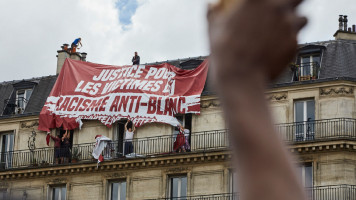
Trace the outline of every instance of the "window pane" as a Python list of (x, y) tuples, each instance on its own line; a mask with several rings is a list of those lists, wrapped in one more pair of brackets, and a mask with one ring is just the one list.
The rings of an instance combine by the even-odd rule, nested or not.
[(58, 188), (53, 188), (53, 200), (59, 200), (59, 192)]
[(111, 194), (111, 199), (114, 200), (118, 200), (118, 190), (119, 184), (117, 183), (112, 183)]
[(315, 105), (314, 101), (307, 101), (307, 121), (308, 119), (312, 120), (315, 120)]
[(304, 121), (304, 102), (302, 101), (300, 102), (295, 102), (295, 120), (296, 122), (300, 122)]
[(320, 55), (316, 55), (312, 57), (312, 62), (316, 63), (320, 63)]
[(184, 197), (187, 196), (187, 177), (182, 177), (181, 180), (181, 192), (180, 197)]
[(120, 191), (120, 200), (126, 200), (126, 182), (122, 182), (121, 184)]
[(305, 167), (305, 187), (311, 187), (313, 186), (312, 179), (312, 166), (310, 165), (306, 166)]
[(171, 197), (178, 197), (178, 179), (180, 178), (172, 178), (171, 181), (172, 179), (171, 186)]
[(27, 91), (26, 89), (26, 97), (25, 97), (27, 101), (29, 100), (32, 93), (32, 89), (28, 89)]
[(62, 190), (61, 195), (61, 200), (65, 200), (66, 198), (66, 187), (64, 187), (60, 190)]

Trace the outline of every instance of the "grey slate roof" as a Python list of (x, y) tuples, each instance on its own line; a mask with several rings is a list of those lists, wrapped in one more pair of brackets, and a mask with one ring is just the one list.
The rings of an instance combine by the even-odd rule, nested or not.
[[(322, 56), (320, 72), (319, 78), (317, 82), (324, 80), (329, 80), (331, 79), (345, 77), (349, 79), (356, 79), (356, 41), (348, 40), (330, 40), (332, 41), (317, 42), (300, 45), (300, 49), (311, 45), (318, 45), (326, 48), (322, 52)], [(309, 81), (296, 82), (292, 82), (293, 72), (288, 68), (273, 84), (274, 87), (282, 86), (286, 86), (296, 84), (306, 84), (314, 82), (313, 80)]]
[(28, 102), (25, 110), (22, 115), (29, 115), (37, 113), (38, 114), (41, 110), (58, 76), (43, 76), (45, 77), (31, 78), (33, 79), (20, 80), (5, 82), (0, 83), (0, 115), (2, 115), (0, 118), (9, 117), (14, 117), (12, 116), (7, 116), (3, 115), (4, 110), (6, 105), (5, 104), (5, 100), (12, 99), (11, 101), (15, 101), (14, 98), (16, 98), (16, 90), (13, 85), (30, 82), (36, 84), (34, 88), (31, 96)]

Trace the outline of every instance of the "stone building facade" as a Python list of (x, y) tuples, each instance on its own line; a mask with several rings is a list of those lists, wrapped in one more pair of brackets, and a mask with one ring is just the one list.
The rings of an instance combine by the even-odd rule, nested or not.
[[(108, 128), (97, 121), (85, 121), (82, 128), (71, 132), (71, 144), (72, 156), (67, 163), (55, 164), (53, 142), (47, 147), (45, 139), (46, 133), (37, 130), (39, 113), (57, 78), (57, 75), (0, 83), (0, 199), (128, 199), (132, 200), (155, 199), (239, 199), (238, 192), (234, 190), (236, 183), (233, 178), (239, 174), (229, 165), (230, 155), (227, 129), (218, 99), (207, 83), (201, 97), (201, 114), (176, 116), (191, 132), (189, 138), (191, 149), (184, 152), (174, 152), (172, 148), (175, 138), (176, 130), (169, 125), (159, 124), (147, 124), (139, 128), (134, 137), (134, 156), (124, 156), (123, 147), (124, 143), (123, 130), (125, 121), (119, 121), (112, 128)], [(298, 172), (311, 199), (356, 199), (356, 131), (355, 94), (354, 89), (356, 85), (356, 32), (340, 29), (335, 34), (335, 40), (301, 45), (295, 60), (281, 77), (273, 83), (266, 94), (276, 123), (276, 131), (286, 142), (290, 151), (297, 155)], [(90, 155), (94, 145), (94, 137), (99, 134), (111, 138), (115, 141), (104, 152), (105, 161), (97, 165)], [(205, 56), (186, 59), (166, 61), (182, 69), (193, 69), (203, 61)], [(61, 49), (58, 53), (57, 74), (66, 58), (86, 61), (86, 53), (71, 54)], [(61, 129), (52, 130), (52, 135), (64, 133)]]

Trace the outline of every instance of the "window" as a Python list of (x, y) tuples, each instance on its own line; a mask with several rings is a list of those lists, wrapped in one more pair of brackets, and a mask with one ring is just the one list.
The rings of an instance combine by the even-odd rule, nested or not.
[(8, 196), (7, 189), (0, 189), (0, 200), (4, 200), (8, 199)]
[(32, 93), (32, 89), (27, 89), (23, 90), (17, 90), (16, 97), (17, 113), (23, 113), (23, 111), (24, 111), (29, 100)]
[(65, 200), (66, 198), (66, 185), (61, 185), (63, 186), (55, 186), (50, 188), (50, 194), (51, 200)]
[(169, 195), (171, 199), (180, 199), (180, 197), (184, 197), (187, 196), (187, 177), (185, 176), (181, 176), (177, 177), (171, 177), (169, 183), (170, 188)]
[(314, 129), (315, 121), (314, 123), (315, 117), (315, 104), (314, 100), (305, 100), (303, 101), (297, 101), (294, 103), (295, 123), (295, 128), (296, 134), (295, 136), (297, 141), (314, 140)]
[(186, 130), (184, 132), (184, 136), (183, 141), (184, 139), (184, 144), (182, 147), (182, 138), (178, 139), (178, 142), (177, 140), (177, 136), (179, 133), (179, 127), (173, 127), (173, 142), (173, 150), (179, 152), (183, 151), (184, 152), (190, 152), (191, 150), (190, 146), (191, 142), (191, 128), (192, 114), (187, 114), (183, 115), (177, 115), (176, 117), (179, 122)]
[(0, 133), (0, 169), (3, 169), (11, 167), (12, 153), (12, 152), (14, 148), (14, 135), (12, 131), (8, 132), (6, 132)]
[(110, 196), (109, 200), (125, 200), (126, 198), (126, 181), (115, 181), (110, 183), (110, 191), (109, 189)]
[(299, 65), (298, 64), (299, 67), (297, 72), (298, 74), (298, 80), (301, 81), (306, 80), (310, 80), (317, 79), (318, 77), (319, 70), (321, 57), (320, 58), (320, 54), (306, 54), (308, 55), (304, 55), (300, 56)]
[(313, 170), (312, 163), (304, 163), (298, 167), (298, 172), (300, 176), (304, 187), (313, 187)]
[(238, 192), (237, 187), (238, 189), (237, 182), (237, 175), (235, 171), (234, 170), (230, 170), (229, 183), (229, 192), (235, 194)]

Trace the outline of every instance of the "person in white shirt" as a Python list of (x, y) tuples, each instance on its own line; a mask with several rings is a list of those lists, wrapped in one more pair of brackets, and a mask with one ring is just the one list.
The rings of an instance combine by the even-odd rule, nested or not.
[(133, 153), (133, 146), (132, 142), (135, 130), (135, 126), (132, 122), (132, 127), (134, 128), (129, 127), (129, 129), (127, 126), (130, 121), (131, 120), (128, 120), (125, 125), (125, 149), (124, 154), (126, 155), (132, 153)]

